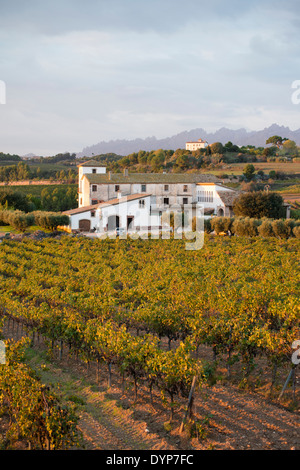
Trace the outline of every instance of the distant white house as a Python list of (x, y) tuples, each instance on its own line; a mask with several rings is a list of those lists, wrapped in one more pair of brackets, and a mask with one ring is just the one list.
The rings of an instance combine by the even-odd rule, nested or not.
[(196, 140), (198, 141), (192, 141), (186, 142), (186, 150), (194, 151), (200, 149), (205, 148), (208, 146), (208, 142), (204, 140), (200, 139)]

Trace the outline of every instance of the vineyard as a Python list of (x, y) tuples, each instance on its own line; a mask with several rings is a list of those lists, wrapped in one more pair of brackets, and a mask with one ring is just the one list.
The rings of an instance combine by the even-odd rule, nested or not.
[[(169, 410), (169, 420), (173, 421), (180, 399), (186, 403), (192, 384), (198, 389), (210, 386), (222, 378), (242, 389), (267, 390), (268, 396), (276, 400), (291, 369), (292, 343), (300, 338), (299, 292), (300, 284), (299, 257), (300, 239), (274, 239), (235, 237), (229, 239), (205, 235), (204, 247), (198, 251), (185, 251), (185, 240), (103, 240), (66, 237), (37, 241), (25, 239), (21, 242), (4, 240), (0, 246), (0, 274), (1, 316), (4, 326), (28, 332), (33, 346), (45, 342), (50, 352), (60, 359), (67, 354), (89, 367), (93, 365), (98, 383), (106, 375), (107, 386), (112, 387), (113, 373), (118, 374), (125, 393), (125, 382), (132, 382), (134, 401), (146, 390), (151, 404), (155, 393), (160, 395), (163, 406)], [(297, 400), (294, 375), (294, 390), (291, 396), (295, 407)]]

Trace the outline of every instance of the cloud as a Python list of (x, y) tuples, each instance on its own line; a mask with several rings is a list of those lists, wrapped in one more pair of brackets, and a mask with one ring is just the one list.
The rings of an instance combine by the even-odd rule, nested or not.
[(224, 126), (245, 126), (255, 129), (264, 123), (264, 127), (275, 122), (295, 127), (299, 110), (291, 105), (291, 82), (299, 78), (299, 31), (297, 21), (300, 11), (298, 3), (292, 0), (284, 2), (267, 0), (244, 2), (239, 0), (200, 2), (196, 0), (150, 0), (146, 2), (139, 0), (91, 0), (85, 3), (78, 0), (53, 0), (49, 2), (12, 0), (8, 2), (0, 1), (0, 78), (7, 84), (7, 105), (0, 107), (0, 120), (2, 151), (21, 152), (57, 152), (65, 150), (74, 151), (101, 140), (152, 136), (163, 137), (191, 128), (202, 127), (210, 130)]

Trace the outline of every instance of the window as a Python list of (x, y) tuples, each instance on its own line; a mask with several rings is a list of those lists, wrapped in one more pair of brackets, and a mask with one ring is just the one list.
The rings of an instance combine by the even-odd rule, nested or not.
[(164, 187), (164, 191), (169, 191), (169, 185), (165, 184)]
[(120, 190), (120, 186), (119, 185), (115, 185), (115, 192), (118, 192)]
[(188, 198), (184, 197), (183, 200), (183, 205), (188, 204)]
[(96, 173), (96, 169), (94, 167), (92, 170), (93, 175), (94, 174)]
[(146, 184), (142, 184), (141, 187), (141, 192), (146, 192)]
[(95, 217), (95, 212), (93, 209), (91, 212), (91, 217)]
[(163, 204), (165, 205), (169, 205), (169, 198), (163, 198)]
[(213, 202), (213, 191), (201, 191), (199, 192), (198, 193), (198, 202)]
[(141, 199), (140, 201), (139, 199), (139, 208), (144, 208), (145, 206), (145, 200)]
[(188, 192), (188, 185), (183, 185), (183, 192)]
[(98, 200), (92, 199), (92, 205), (94, 205), (98, 203)]
[(97, 185), (92, 185), (92, 192), (96, 192), (97, 190)]

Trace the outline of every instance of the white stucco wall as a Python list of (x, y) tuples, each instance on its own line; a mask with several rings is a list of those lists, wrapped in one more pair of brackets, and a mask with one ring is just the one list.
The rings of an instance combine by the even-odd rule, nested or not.
[(91, 224), (91, 229), (96, 228), (97, 224), (97, 215), (96, 213), (94, 217), (91, 216), (91, 210), (75, 214), (73, 214), (69, 216), (70, 220), (70, 226), (71, 230), (78, 230), (79, 228), (79, 221), (82, 220), (90, 220)]
[[(211, 209), (217, 210), (220, 206), (224, 207), (224, 204), (217, 192), (220, 191), (233, 191), (232, 189), (216, 184), (204, 184), (200, 183), (202, 184), (197, 184), (197, 201), (202, 204), (203, 204), (204, 208)], [(203, 199), (203, 195), (207, 199), (205, 200)]]
[[(149, 195), (141, 198), (127, 201), (123, 201), (118, 204), (114, 204), (105, 206), (101, 206), (95, 205), (95, 209), (90, 209), (79, 213), (71, 214), (70, 216), (70, 226), (71, 230), (79, 230), (79, 220), (89, 220), (91, 224), (91, 230), (95, 228), (98, 231), (102, 232), (106, 231), (109, 217), (112, 216), (119, 216), (119, 227), (123, 228), (127, 231), (127, 225), (128, 217), (133, 217), (133, 224), (130, 230), (134, 230), (138, 227), (140, 229), (148, 229), (148, 227), (160, 227), (160, 216), (158, 212), (150, 214), (151, 203), (154, 204), (153, 197)], [(144, 207), (140, 207), (140, 201), (144, 200)], [(92, 216), (92, 211), (95, 211), (95, 217)]]
[(100, 167), (96, 166), (92, 167), (79, 166), (79, 179), (85, 174), (93, 174), (91, 173), (100, 174), (105, 174), (106, 172), (106, 167)]
[[(154, 214), (150, 214), (151, 200), (151, 196), (146, 196), (142, 198), (130, 200), (106, 207), (99, 207), (98, 212), (99, 227), (100, 231), (104, 231), (106, 229), (108, 222), (108, 218), (111, 216), (119, 216), (119, 227), (123, 228), (127, 231), (127, 225), (128, 217), (133, 217), (131, 231), (138, 227), (140, 229), (156, 226), (157, 228), (160, 224), (160, 218), (158, 213)], [(144, 201), (144, 207), (140, 207), (140, 200)]]

